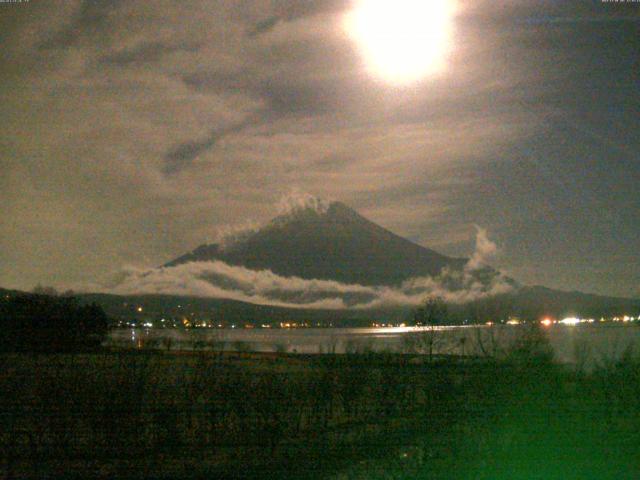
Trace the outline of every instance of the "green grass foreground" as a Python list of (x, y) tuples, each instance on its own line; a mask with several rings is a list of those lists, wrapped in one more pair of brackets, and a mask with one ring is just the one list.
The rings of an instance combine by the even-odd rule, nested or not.
[(2, 354), (0, 358), (0, 477), (9, 478), (179, 478), (546, 479), (640, 479), (640, 362), (630, 355), (587, 373), (553, 364), (547, 357), (523, 350), (499, 359), (432, 358), (394, 354), (321, 355), (186, 353), (142, 351), (77, 354)]

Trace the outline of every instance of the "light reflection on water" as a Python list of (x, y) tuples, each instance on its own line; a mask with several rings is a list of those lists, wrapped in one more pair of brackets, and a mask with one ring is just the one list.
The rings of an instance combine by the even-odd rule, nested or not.
[[(181, 350), (201, 349), (205, 350), (220, 349), (231, 351), (240, 349), (264, 352), (283, 351), (301, 353), (335, 353), (377, 351), (407, 352), (408, 338), (423, 335), (433, 335), (434, 354), (482, 354), (482, 346), (505, 346), (515, 339), (524, 327), (503, 325), (490, 327), (483, 326), (443, 326), (430, 329), (426, 327), (341, 328), (255, 329), (118, 329), (111, 332), (107, 343), (112, 345)], [(544, 329), (558, 361), (567, 362), (583, 361), (586, 355), (591, 363), (619, 358), (628, 347), (637, 345), (640, 340), (640, 325), (595, 325), (573, 326), (555, 325)]]

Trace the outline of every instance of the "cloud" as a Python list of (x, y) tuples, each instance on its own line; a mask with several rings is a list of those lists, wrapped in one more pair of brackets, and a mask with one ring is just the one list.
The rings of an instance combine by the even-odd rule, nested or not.
[(254, 120), (250, 116), (237, 123), (214, 129), (205, 139), (188, 141), (173, 147), (165, 156), (165, 164), (162, 171), (166, 175), (176, 174), (191, 166), (196, 158), (208, 150), (216, 146), (218, 142), (226, 136), (230, 134), (241, 132), (243, 128), (251, 124)]
[(257, 36), (268, 32), (274, 28), (281, 20), (278, 16), (272, 16), (268, 18), (260, 21), (256, 23), (253, 27), (248, 33), (249, 36)]
[(478, 229), (476, 253), (471, 257), (476, 259), (461, 271), (445, 269), (436, 277), (419, 277), (408, 279), (398, 287), (378, 286), (367, 286), (343, 283), (338, 281), (279, 276), (269, 270), (253, 270), (239, 266), (232, 266), (220, 261), (194, 262), (148, 270), (130, 268), (123, 275), (117, 286), (104, 290), (115, 294), (171, 294), (233, 299), (252, 303), (294, 308), (329, 309), (365, 309), (396, 306), (416, 306), (429, 296), (438, 296), (451, 303), (464, 303), (508, 292), (513, 289), (513, 283), (499, 272), (487, 269), (481, 270), (479, 261), (495, 250), (495, 244), (487, 239), (486, 231)]
[(317, 197), (308, 193), (302, 192), (298, 189), (294, 188), (288, 193), (282, 196), (277, 205), (278, 214), (282, 216), (293, 214), (301, 210), (311, 209), (318, 213), (326, 213), (332, 201)]
[(152, 41), (148, 42), (143, 42), (134, 46), (130, 47), (104, 55), (98, 61), (103, 64), (119, 66), (140, 65), (151, 62), (157, 62), (165, 55), (171, 54), (182, 50), (193, 52), (198, 50), (198, 45), (174, 45), (168, 44), (158, 41)]
[(487, 231), (478, 225), (475, 225), (476, 231), (476, 248), (473, 254), (470, 258), (465, 268), (471, 271), (477, 270), (488, 265), (488, 261), (496, 255), (498, 248), (496, 244), (488, 238)]
[(254, 220), (248, 220), (242, 223), (230, 225), (225, 225), (217, 228), (215, 243), (219, 244), (222, 250), (228, 249), (238, 242), (241, 242), (255, 233), (262, 227), (262, 224)]
[[(264, 222), (273, 215), (273, 203), (292, 187), (342, 201), (394, 232), (455, 256), (471, 249), (467, 225), (478, 221), (511, 241), (503, 259), (510, 270), (526, 261), (534, 263), (539, 275), (523, 274), (525, 280), (557, 282), (559, 277), (540, 260), (550, 251), (557, 269), (572, 270), (563, 277), (577, 289), (585, 274), (582, 251), (599, 257), (610, 273), (612, 289), (638, 284), (637, 263), (637, 189), (633, 181), (637, 164), (610, 158), (611, 145), (625, 145), (629, 152), (637, 151), (633, 110), (626, 107), (634, 92), (632, 67), (637, 44), (625, 25), (601, 26), (619, 47), (614, 56), (600, 35), (577, 35), (579, 29), (552, 24), (542, 29), (520, 21), (539, 14), (529, 1), (499, 2), (461, 0), (450, 66), (445, 76), (398, 90), (370, 77), (357, 50), (340, 25), (352, 2), (344, 0), (220, 1), (71, 1), (25, 2), (7, 7), (0, 18), (0, 116), (3, 120), (3, 140), (0, 144), (0, 284), (23, 289), (42, 284), (98, 281), (116, 266), (127, 264), (159, 265), (212, 236), (217, 229), (249, 217)], [(574, 105), (572, 124), (590, 120), (595, 132), (610, 143), (594, 149), (589, 137), (583, 151), (574, 146), (583, 138), (550, 125), (551, 115)], [(577, 188), (571, 192), (536, 188), (545, 183), (527, 168), (516, 147), (529, 140), (540, 147), (533, 156), (548, 165), (549, 175)], [(543, 12), (556, 18), (602, 12), (587, 2), (547, 4)], [(557, 215), (553, 235), (546, 224), (531, 222), (543, 204), (544, 213), (585, 206), (582, 215)], [(560, 258), (571, 252), (582, 255), (571, 268), (561, 266)], [(604, 248), (592, 248), (597, 227), (602, 238), (616, 240)], [(623, 220), (612, 227), (604, 216), (613, 213)], [(593, 286), (604, 283), (601, 271), (592, 272)], [(594, 102), (582, 102), (594, 91), (598, 92)], [(556, 243), (571, 237), (571, 246)], [(609, 259), (614, 250), (625, 254)]]
[(311, 194), (303, 192), (296, 188), (292, 188), (289, 192), (282, 195), (276, 205), (276, 210), (279, 216), (267, 222), (259, 222), (255, 220), (247, 220), (243, 222), (229, 225), (218, 226), (216, 230), (215, 241), (223, 250), (228, 249), (237, 243), (245, 240), (263, 228), (268, 226), (276, 222), (286, 221), (287, 218), (301, 211), (310, 209), (320, 214), (326, 213), (332, 201), (317, 197)]

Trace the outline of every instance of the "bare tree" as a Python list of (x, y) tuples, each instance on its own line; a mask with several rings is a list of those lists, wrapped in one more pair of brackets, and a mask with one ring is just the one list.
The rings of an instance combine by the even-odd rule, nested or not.
[(413, 317), (415, 325), (420, 326), (433, 326), (445, 324), (448, 317), (448, 312), (447, 305), (441, 297), (433, 296), (428, 296), (415, 311)]
[(439, 327), (447, 323), (448, 315), (448, 310), (446, 304), (441, 297), (435, 297), (431, 296), (426, 298), (422, 304), (415, 311), (413, 317), (414, 322), (416, 326), (425, 327), (417, 333), (409, 334), (405, 339), (405, 347), (411, 352), (425, 354), (432, 360), (434, 355), (442, 344), (442, 340)]

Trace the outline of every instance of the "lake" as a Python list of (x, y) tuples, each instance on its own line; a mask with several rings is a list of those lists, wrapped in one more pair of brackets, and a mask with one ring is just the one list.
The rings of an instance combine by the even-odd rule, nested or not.
[[(525, 331), (526, 325), (507, 325), (483, 326), (455, 326), (437, 327), (433, 332), (421, 327), (348, 328), (244, 329), (118, 329), (111, 331), (105, 344), (119, 346), (169, 348), (178, 350), (215, 349), (269, 352), (310, 353), (351, 353), (371, 351), (386, 351), (410, 353), (413, 345), (421, 339), (430, 345), (434, 354), (476, 355), (506, 347)], [(640, 326), (632, 324), (606, 323), (608, 324), (552, 325), (543, 329), (553, 349), (556, 359), (563, 363), (585, 363), (591, 366), (598, 362), (619, 359), (627, 349), (634, 348), (640, 340)]]

